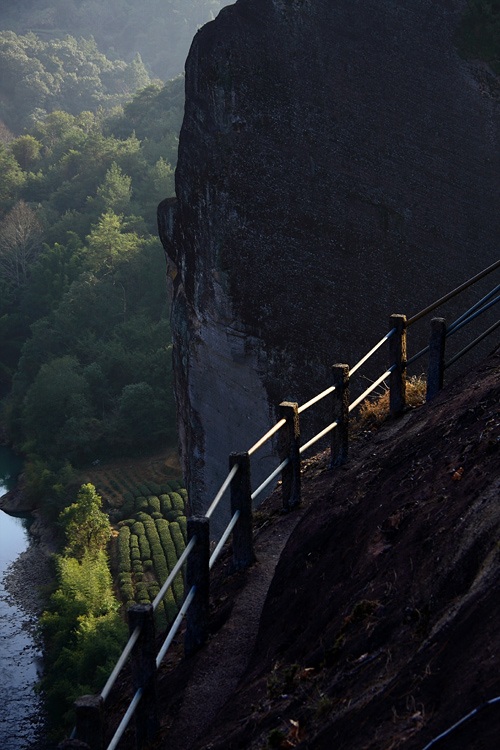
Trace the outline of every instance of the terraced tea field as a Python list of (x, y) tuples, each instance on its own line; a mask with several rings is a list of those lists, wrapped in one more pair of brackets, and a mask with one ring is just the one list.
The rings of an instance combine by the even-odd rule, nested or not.
[[(179, 473), (162, 458), (157, 458), (99, 467), (92, 471), (92, 479), (114, 526), (111, 554), (117, 592), (126, 610), (131, 604), (153, 601), (186, 545), (187, 528), (185, 510), (187, 492), (180, 478), (172, 478), (172, 474)], [(158, 630), (162, 630), (175, 619), (183, 599), (184, 587), (182, 572), (180, 571), (156, 613)]]

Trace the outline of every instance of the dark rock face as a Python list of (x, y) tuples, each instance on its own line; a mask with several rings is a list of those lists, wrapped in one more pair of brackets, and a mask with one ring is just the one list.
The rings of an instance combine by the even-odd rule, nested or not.
[[(237, 0), (196, 35), (186, 65), (186, 107), (176, 176), (177, 202), (162, 203), (159, 210), (160, 233), (172, 270), (172, 323), (182, 459), (194, 510), (205, 509), (227, 472), (229, 451), (247, 449), (274, 421), (276, 405), (283, 400), (303, 401), (329, 385), (328, 366), (338, 361), (352, 364), (388, 331), (388, 315), (395, 312), (411, 315), (498, 257), (499, 152), (500, 112), (486, 69), (460, 59), (452, 42), (466, 0)], [(257, 474), (272, 466), (268, 456), (255, 466)]]

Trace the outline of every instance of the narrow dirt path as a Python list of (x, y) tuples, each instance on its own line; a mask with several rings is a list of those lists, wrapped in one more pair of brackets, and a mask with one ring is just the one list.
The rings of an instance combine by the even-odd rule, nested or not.
[[(235, 691), (250, 661), (259, 629), (259, 624), (266, 597), (282, 552), (290, 536), (315, 498), (315, 492), (308, 493), (306, 482), (303, 494), (303, 505), (286, 515), (279, 514), (280, 494), (279, 488), (258, 510), (269, 518), (255, 534), (255, 547), (257, 563), (243, 573), (230, 577), (227, 592), (224, 583), (230, 564), (230, 556), (220, 562), (219, 577), (214, 587), (216, 591), (214, 609), (226, 607), (231, 611), (224, 622), (197, 654), (184, 661), (171, 673), (169, 667), (160, 685), (161, 701), (164, 711), (162, 727), (152, 747), (160, 749), (168, 746), (169, 750), (188, 750), (197, 746), (197, 739), (203, 736), (227, 701)], [(359, 460), (365, 451), (373, 450), (373, 443), (392, 441), (395, 434), (404, 427), (409, 415), (389, 424), (369, 441), (362, 441), (352, 448)], [(329, 461), (328, 453), (316, 457), (310, 463), (313, 475), (326, 469)], [(217, 577), (217, 565), (214, 572)]]
[(275, 569), (287, 540), (307, 509), (305, 505), (286, 515), (276, 516), (272, 523), (257, 533), (255, 543), (257, 562), (244, 573), (245, 581), (236, 594), (230, 615), (224, 624), (195, 656), (185, 662), (189, 669), (189, 681), (184, 690), (174, 718), (170, 716), (167, 727), (163, 727), (156, 747), (163, 747), (167, 741), (169, 750), (188, 750), (200, 735), (204, 733), (236, 688), (249, 662), (257, 635), (261, 613)]

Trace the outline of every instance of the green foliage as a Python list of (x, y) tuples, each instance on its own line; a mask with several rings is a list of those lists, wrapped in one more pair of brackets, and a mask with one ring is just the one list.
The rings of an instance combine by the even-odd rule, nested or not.
[(82, 486), (75, 503), (69, 506), (62, 511), (59, 517), (60, 522), (65, 530), (66, 540), (65, 554), (81, 559), (85, 555), (96, 554), (104, 549), (111, 535), (111, 529), (108, 516), (101, 510), (102, 502), (101, 497), (97, 494), (93, 485), (89, 483)]
[(124, 526), (119, 530), (118, 541), (118, 569), (120, 574), (129, 574), (131, 570), (130, 541), (130, 530), (128, 526)]
[[(89, 64), (90, 60), (100, 70), (100, 61), (92, 56), (94, 42), (108, 57), (109, 75), (112, 79), (121, 72), (123, 85), (138, 88), (145, 85), (143, 59), (148, 69), (154, 70), (154, 75), (166, 81), (182, 71), (191, 41), (198, 27), (211, 20), (231, 0), (144, 0), (140, 3), (135, 3), (111, 0), (87, 0), (83, 2), (72, 0), (46, 0), (42, 2), (32, 0), (16, 3), (3, 1), (2, 12), (5, 26), (20, 31), (28, 29), (43, 30), (43, 38), (61, 37), (52, 41), (57, 57), (57, 44), (64, 44), (69, 34), (79, 37), (85, 37), (87, 41), (79, 40), (80, 49), (87, 63), (78, 70), (79, 76), (84, 75), (92, 80), (97, 75), (103, 87), (107, 85), (106, 69), (100, 76)], [(45, 68), (56, 77), (60, 69), (46, 63)], [(66, 57), (73, 64), (67, 69), (74, 70), (71, 46)], [(89, 87), (93, 91), (91, 84), (87, 83), (81, 87), (84, 93)], [(122, 57), (128, 64), (115, 59)]]
[(181, 555), (184, 549), (185, 545), (184, 539), (178, 522), (174, 521), (169, 524), (169, 529), (172, 539), (174, 543), (177, 557)]
[(65, 38), (44, 41), (31, 32), (24, 36), (10, 31), (0, 31), (0, 64), (3, 73), (0, 85), (0, 118), (13, 130), (18, 132), (36, 119), (40, 120), (44, 114), (63, 109), (76, 116), (84, 110), (96, 111), (100, 107), (111, 108), (125, 101), (134, 91), (150, 84), (150, 78), (138, 54), (129, 64), (119, 60), (110, 60), (100, 53), (94, 40), (76, 39), (68, 34)]
[(49, 718), (55, 729), (54, 734), (59, 738), (61, 730), (70, 730), (73, 721), (72, 706), (74, 700), (84, 693), (97, 692), (102, 688), (123, 647), (126, 636), (126, 629), (117, 612), (118, 605), (112, 593), (111, 578), (105, 553), (101, 550), (84, 553), (80, 560), (70, 557), (56, 556), (57, 580), (57, 589), (50, 599), (48, 608), (40, 620), (39, 627), (44, 646), (46, 670), (40, 686), (45, 697)]
[(168, 494), (161, 494), (159, 498), (160, 502), (161, 512), (165, 515), (170, 511), (172, 510), (172, 504), (170, 498)]
[(158, 497), (151, 495), (148, 498), (148, 502), (149, 506), (150, 514), (154, 512), (160, 512), (160, 501)]
[(170, 492), (170, 496), (172, 504), (172, 509), (184, 513), (184, 500), (181, 495), (176, 492)]

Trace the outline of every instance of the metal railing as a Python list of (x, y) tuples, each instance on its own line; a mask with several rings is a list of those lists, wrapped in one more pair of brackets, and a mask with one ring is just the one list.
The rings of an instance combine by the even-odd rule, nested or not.
[[(100, 695), (96, 697), (86, 696), (75, 703), (77, 718), (76, 736), (95, 750), (105, 748), (102, 740), (104, 729), (104, 705), (118, 676), (129, 657), (139, 650), (141, 655), (132, 662), (132, 678), (136, 687), (134, 696), (107, 750), (114, 750), (141, 702), (147, 696), (150, 704), (154, 695), (157, 672), (184, 619), (187, 623), (185, 649), (188, 654), (201, 645), (207, 637), (209, 573), (229, 537), (233, 532), (233, 570), (243, 569), (254, 562), (252, 527), (252, 503), (281, 474), (283, 507), (289, 509), (301, 501), (301, 456), (320, 440), (330, 435), (331, 467), (346, 462), (348, 455), (349, 414), (389, 377), (390, 409), (395, 416), (406, 408), (406, 372), (408, 367), (428, 352), (427, 398), (432, 397), (442, 386), (444, 370), (500, 326), (500, 319), (446, 363), (444, 359), (445, 340), (497, 303), (500, 297), (492, 298), (500, 289), (499, 285), (471, 307), (448, 327), (441, 318), (432, 319), (430, 344), (407, 361), (406, 354), (406, 335), (409, 327), (499, 267), (500, 260), (407, 320), (403, 315), (391, 315), (389, 332), (351, 368), (346, 365), (333, 365), (332, 370), (332, 385), (303, 404), (284, 402), (280, 405), (281, 419), (246, 452), (230, 454), (230, 470), (204, 516), (188, 518), (188, 544), (151, 605), (135, 605), (129, 608), (130, 638)], [(151, 650), (151, 635), (154, 631), (154, 613), (185, 563), (187, 596), (157, 655)], [(359, 396), (349, 404), (349, 385), (351, 377), (388, 341), (390, 366)], [(277, 434), (280, 465), (252, 492), (251, 487), (250, 458)], [(299, 415), (327, 398), (331, 420), (326, 427), (301, 445)], [(231, 494), (231, 518), (213, 553), (209, 556), (209, 520), (228, 490)], [(148, 739), (158, 724), (157, 707), (148, 705), (146, 718), (136, 719), (136, 735), (138, 744)], [(150, 633), (149, 642), (145, 635), (146, 630)]]

